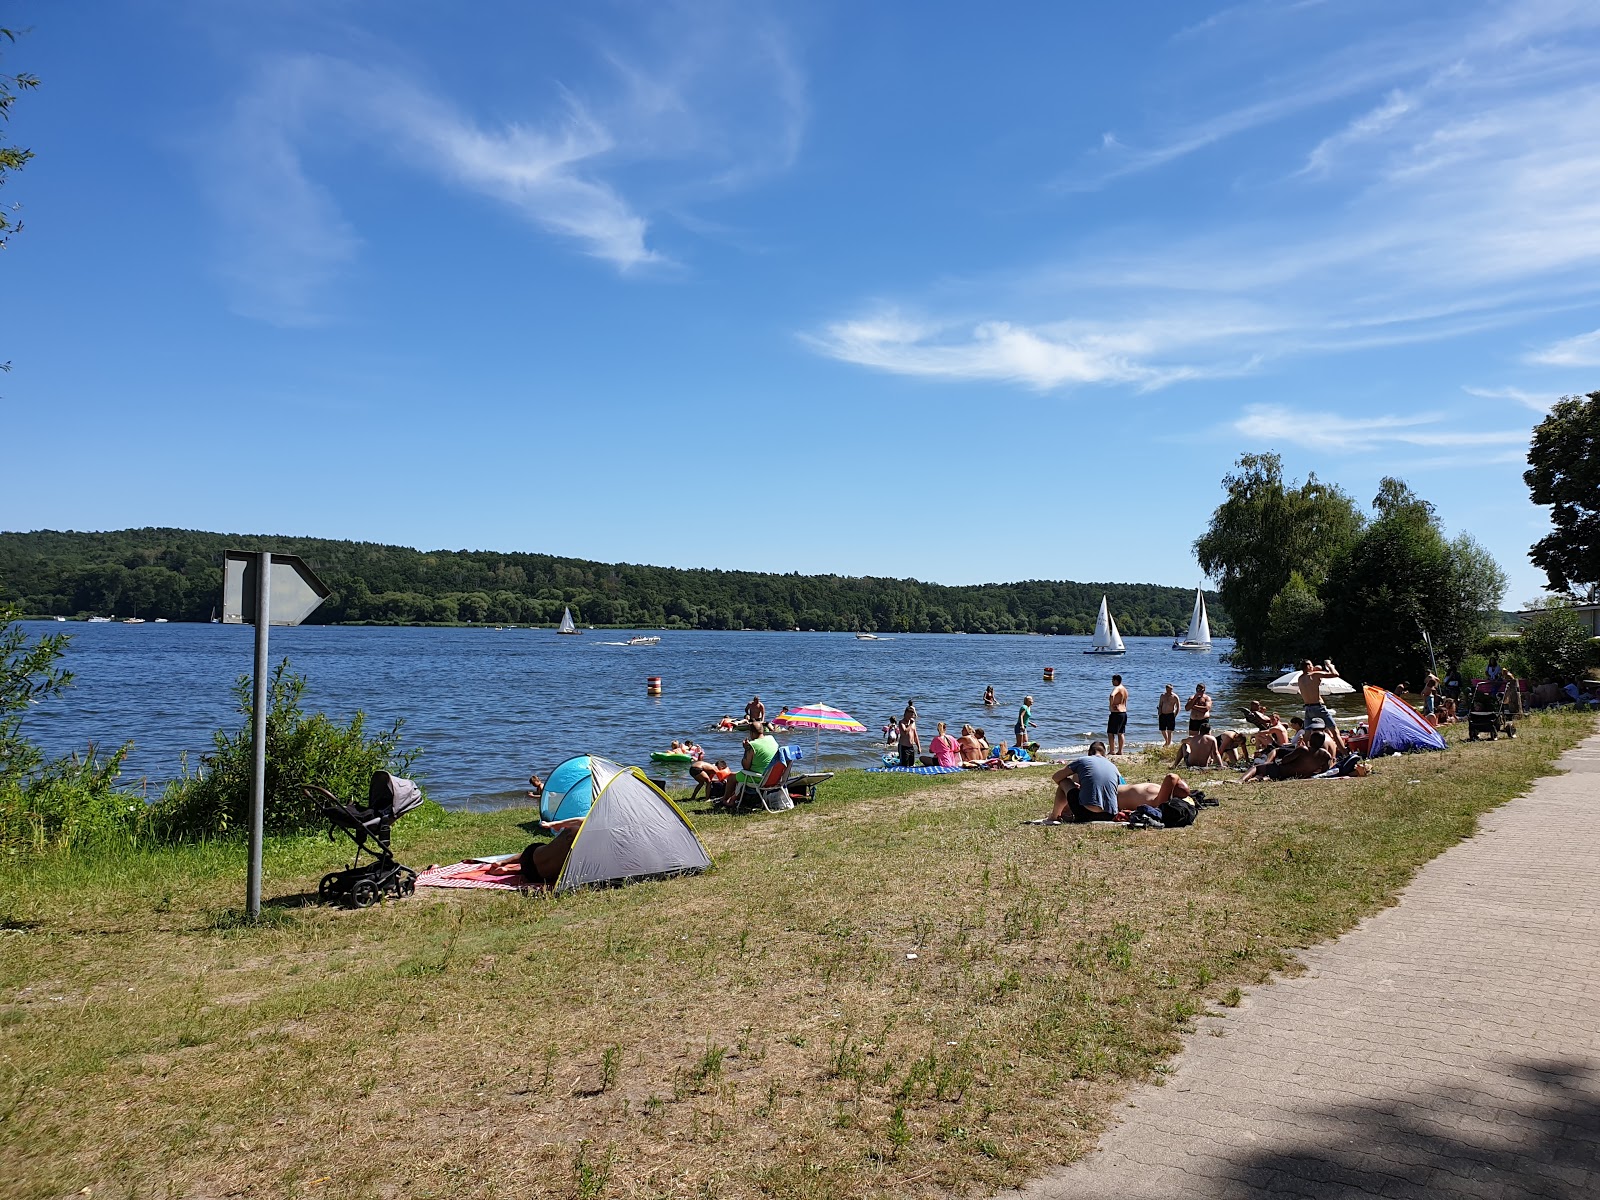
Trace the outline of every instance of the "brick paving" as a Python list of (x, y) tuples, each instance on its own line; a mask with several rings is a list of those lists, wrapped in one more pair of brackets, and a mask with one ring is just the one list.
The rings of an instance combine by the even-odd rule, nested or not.
[(1247, 1197), (1442, 1197), (1600, 1200), (1600, 735), (1566, 753), (1555, 774), (1484, 818), (1478, 833), (1423, 868), (1396, 906), (1374, 916), (1334, 943), (1302, 953), (1306, 974), (1260, 988), (1225, 1017), (1204, 1019), (1163, 1086), (1139, 1087), (1093, 1154), (1005, 1196), (1013, 1200), (1243, 1199)]

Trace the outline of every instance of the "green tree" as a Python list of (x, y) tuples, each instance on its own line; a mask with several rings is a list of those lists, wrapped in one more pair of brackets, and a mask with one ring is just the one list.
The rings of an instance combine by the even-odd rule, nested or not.
[(1327, 649), (1324, 623), (1325, 607), (1322, 599), (1299, 571), (1292, 571), (1289, 580), (1270, 603), (1264, 645), (1269, 659), (1279, 662), (1294, 662), (1309, 657), (1320, 661)]
[[(29, 73), (0, 73), (0, 120), (9, 122), (13, 105), (20, 94), (37, 88), (39, 80)], [(19, 146), (0, 144), (0, 188), (4, 185), (11, 173), (22, 169), (34, 156), (31, 150)], [(0, 204), (0, 249), (4, 249), (12, 233), (21, 229), (21, 224), (12, 216), (17, 210), (15, 205), (8, 207)], [(20, 31), (0, 27), (0, 36), (6, 43), (14, 43)], [(11, 365), (8, 361), (0, 364), (0, 370), (9, 370)]]
[(1430, 664), (1425, 629), (1448, 660), (1456, 660), (1487, 631), (1489, 614), (1498, 607), (1505, 588), (1505, 576), (1489, 553), (1468, 536), (1447, 542), (1432, 508), (1398, 480), (1386, 477), (1373, 504), (1377, 515), (1333, 565), (1321, 593), (1326, 610), (1327, 651), (1334, 655), (1350, 680), (1391, 687), (1402, 680), (1415, 681)]
[(1555, 600), (1529, 618), (1520, 638), (1515, 653), (1526, 678), (1535, 683), (1564, 683), (1583, 678), (1596, 657), (1595, 645), (1582, 618), (1564, 601)]
[(1222, 479), (1227, 499), (1214, 512), (1208, 529), (1194, 544), (1200, 567), (1217, 583), (1237, 643), (1233, 661), (1248, 668), (1267, 665), (1267, 641), (1272, 603), (1297, 571), (1308, 586), (1319, 589), (1334, 558), (1355, 540), (1362, 528), (1362, 518), (1352, 499), (1336, 486), (1320, 482), (1313, 473), (1303, 484), (1285, 483), (1278, 454), (1242, 454), (1235, 471)]
[(1553, 530), (1534, 544), (1530, 552), (1531, 561), (1546, 572), (1549, 590), (1580, 595), (1592, 600), (1600, 590), (1600, 391), (1581, 396), (1562, 397), (1533, 432), (1524, 477), (1534, 503), (1550, 506)]

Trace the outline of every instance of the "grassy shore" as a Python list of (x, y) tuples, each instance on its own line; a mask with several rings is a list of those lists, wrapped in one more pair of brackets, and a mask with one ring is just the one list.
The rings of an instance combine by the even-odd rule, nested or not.
[[(242, 852), (232, 844), (0, 866), (0, 1195), (22, 1199), (63, 1196), (459, 1197), (840, 1197), (937, 1194), (1010, 1183), (1086, 1151), (1132, 1082), (1160, 1073), (1195, 1014), (1294, 966), (1293, 950), (1338, 934), (1391, 900), (1419, 866), (1472, 831), (1478, 814), (1521, 792), (1562, 750), (1595, 728), (1593, 719), (1559, 712), (1526, 720), (1519, 738), (1382, 762), (1369, 780), (1250, 785), (1210, 778), (1221, 805), (1189, 830), (1161, 832), (1019, 826), (1047, 806), (1043, 771), (928, 779), (847, 773), (793, 814), (694, 817), (718, 867), (708, 875), (554, 900), (482, 892), (438, 891), (362, 913), (301, 906), (340, 849), (316, 838), (274, 841), (266, 858), (270, 905), (260, 928), (241, 926)], [(456, 815), (433, 828), (396, 827), (405, 860), (420, 865), (525, 845), (531, 812)], [(1126, 768), (1134, 778), (1160, 769), (1148, 755)]]

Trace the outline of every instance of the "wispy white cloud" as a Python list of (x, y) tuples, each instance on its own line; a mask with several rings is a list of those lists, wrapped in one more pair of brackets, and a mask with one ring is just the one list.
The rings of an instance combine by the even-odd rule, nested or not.
[(1600, 329), (1554, 342), (1529, 354), (1528, 361), (1542, 365), (1591, 367), (1600, 365)]
[(1126, 383), (1149, 389), (1205, 374), (1239, 373), (1250, 368), (1248, 363), (1203, 369), (1187, 366), (1165, 366), (1148, 362), (1154, 352), (1180, 339), (1172, 329), (1097, 329), (1085, 324), (1066, 323), (1029, 328), (1002, 321), (986, 321), (971, 325), (925, 323), (887, 309), (865, 317), (836, 323), (805, 339), (825, 354), (853, 363), (905, 375), (1017, 383), (1044, 391), (1071, 384)]
[(1510, 386), (1490, 389), (1486, 388), (1464, 387), (1465, 393), (1482, 398), (1511, 400), (1534, 412), (1544, 415), (1548, 414), (1558, 396), (1532, 393)]
[(1442, 414), (1428, 413), (1411, 416), (1343, 417), (1312, 406), (1293, 408), (1282, 406), (1252, 405), (1230, 426), (1236, 433), (1273, 446), (1287, 444), (1326, 452), (1357, 453), (1377, 451), (1399, 445), (1425, 448), (1510, 447), (1526, 445), (1530, 434), (1525, 430), (1473, 431), (1437, 427), (1446, 420)]
[[(1245, 168), (1275, 180), (1237, 221), (1223, 217), (1179, 235), (1107, 238), (1053, 263), (940, 284), (941, 302), (905, 297), (828, 324), (808, 339), (817, 350), (846, 361), (916, 375), (1010, 380), (1038, 389), (1107, 382), (1149, 387), (1195, 377), (1234, 374), (1292, 355), (1340, 353), (1457, 337), (1496, 329), (1564, 307), (1582, 307), (1600, 297), (1600, 86), (1591, 81), (1593, 42), (1576, 36), (1600, 24), (1600, 7), (1532, 1), (1527, 14), (1502, 8), (1448, 38), (1452, 61), (1435, 45), (1371, 56), (1362, 79), (1377, 96), (1313, 142), (1277, 140), (1268, 159)], [(1600, 355), (1600, 332), (1542, 350), (1536, 361), (1577, 363)], [(1197, 123), (1195, 137), (1212, 138), (1264, 115), (1248, 108)], [(896, 337), (872, 337), (881, 310), (926, 314)], [(1260, 101), (1305, 106), (1314, 88)], [(1405, 88), (1394, 76), (1419, 64), (1431, 72)], [(1317, 63), (1322, 69), (1355, 55), (1349, 47)], [(1159, 153), (1189, 145), (1179, 138)]]
[[(558, 105), (526, 120), (483, 121), (411, 72), (327, 55), (291, 55), (267, 61), (246, 88), (204, 162), (209, 192), (217, 204), (226, 239), (224, 272), (236, 287), (235, 306), (249, 315), (291, 324), (314, 323), (327, 314), (327, 290), (363, 244), (329, 187), (315, 181), (316, 155), (380, 155), (407, 170), (502, 204), (539, 230), (625, 273), (669, 262), (653, 241), (649, 206), (665, 207), (684, 196), (739, 188), (793, 164), (805, 125), (804, 80), (780, 28), (750, 11), (715, 22), (695, 6), (656, 10), (654, 37), (639, 35), (627, 50), (609, 47), (599, 52), (611, 89), (589, 99), (563, 87)], [(642, 199), (629, 199), (618, 181), (626, 168), (637, 181), (640, 164), (676, 164), (674, 172), (658, 169)]]

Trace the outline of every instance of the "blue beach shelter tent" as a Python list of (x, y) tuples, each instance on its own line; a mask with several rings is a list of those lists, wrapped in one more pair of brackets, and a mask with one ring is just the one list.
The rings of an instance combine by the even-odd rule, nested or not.
[(540, 804), (542, 821), (549, 826), (580, 821), (590, 813), (596, 791), (594, 766), (598, 763), (607, 775), (623, 769), (607, 760), (588, 755), (581, 755), (567, 759), (554, 769), (546, 781)]
[(1408, 753), (1413, 751), (1446, 749), (1445, 739), (1409, 705), (1392, 693), (1376, 686), (1367, 686), (1364, 690), (1370, 736), (1369, 757), (1395, 752)]

